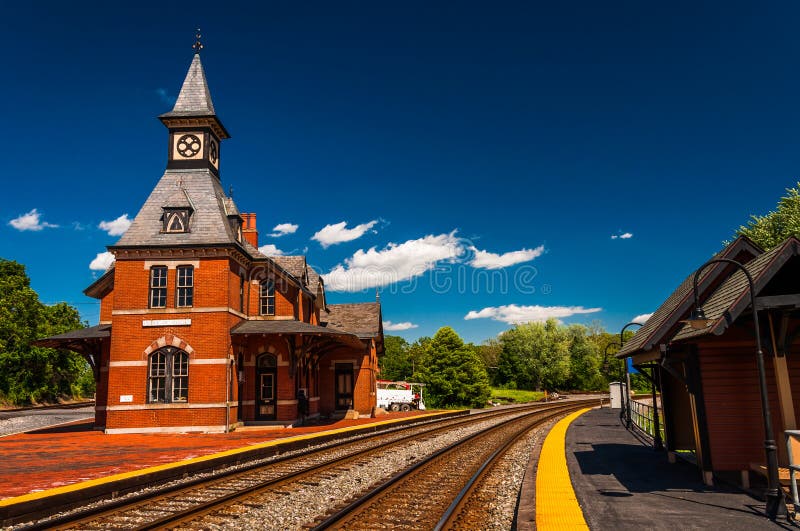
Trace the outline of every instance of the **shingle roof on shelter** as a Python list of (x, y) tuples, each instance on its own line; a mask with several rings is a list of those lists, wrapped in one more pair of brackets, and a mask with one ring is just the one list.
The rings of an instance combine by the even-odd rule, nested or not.
[(381, 306), (379, 302), (365, 303), (333, 304), (327, 306), (327, 310), (321, 312), (320, 318), (324, 325), (331, 328), (348, 331), (356, 334), (360, 337), (375, 337), (381, 334), (382, 327)]
[(361, 345), (358, 335), (348, 331), (321, 326), (314, 325), (300, 321), (294, 320), (250, 320), (239, 323), (230, 330), (231, 335), (264, 334), (296, 334), (310, 336), (328, 337), (340, 342), (356, 348)]
[(238, 324), (231, 329), (231, 333), (236, 335), (249, 334), (276, 334), (280, 333), (293, 334), (328, 335), (355, 335), (349, 332), (349, 331), (314, 325), (296, 320), (281, 319), (279, 320), (252, 320), (244, 321)]
[[(707, 318), (716, 321), (710, 326), (703, 329), (695, 329), (688, 325), (684, 325), (671, 340), (679, 341), (710, 334), (721, 335), (751, 304), (751, 299), (749, 293), (749, 284), (746, 276), (741, 269), (736, 269), (734, 273), (721, 284), (702, 305), (703, 310)], [(761, 291), (790, 256), (800, 256), (800, 240), (792, 236), (782, 244), (765, 253), (744, 265), (747, 270), (752, 276), (756, 295)]]
[(194, 55), (192, 62), (188, 71), (180, 92), (172, 111), (162, 115), (162, 117), (207, 116), (215, 115), (215, 111), (206, 79), (199, 53)]
[[(628, 340), (616, 357), (623, 357), (640, 350), (645, 351), (652, 349), (657, 343), (665, 341), (666, 335), (675, 327), (678, 322), (690, 309), (693, 304), (693, 286), (694, 270), (662, 304), (636, 333)], [(712, 258), (728, 258), (733, 257), (743, 251), (748, 251), (755, 255), (760, 254), (764, 251), (747, 237), (740, 236)], [(725, 264), (718, 264), (708, 268), (701, 276), (698, 284), (701, 291), (707, 288), (711, 281), (725, 269)]]
[(109, 338), (111, 333), (111, 325), (107, 324), (96, 325), (96, 326), (79, 329), (65, 333), (36, 340), (32, 343), (38, 346), (53, 348), (66, 347), (66, 345), (74, 341), (78, 341), (90, 339), (102, 339)]

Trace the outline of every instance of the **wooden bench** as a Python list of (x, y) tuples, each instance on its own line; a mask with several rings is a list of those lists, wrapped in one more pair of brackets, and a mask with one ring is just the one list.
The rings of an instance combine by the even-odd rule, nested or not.
[(789, 465), (788, 469), (789, 473), (789, 480), (792, 498), (796, 508), (799, 505), (797, 483), (795, 476), (795, 472), (800, 472), (800, 431), (796, 430), (785, 430), (785, 436)]

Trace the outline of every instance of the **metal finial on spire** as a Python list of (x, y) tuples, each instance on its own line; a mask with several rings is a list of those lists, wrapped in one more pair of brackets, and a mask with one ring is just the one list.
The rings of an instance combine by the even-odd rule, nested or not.
[(378, 288), (376, 288), (376, 302), (380, 302), (380, 293)]
[(201, 41), (202, 34), (200, 28), (197, 28), (195, 38), (196, 36), (196, 41), (193, 45), (192, 48), (194, 49), (196, 54), (199, 54), (200, 52), (204, 47)]

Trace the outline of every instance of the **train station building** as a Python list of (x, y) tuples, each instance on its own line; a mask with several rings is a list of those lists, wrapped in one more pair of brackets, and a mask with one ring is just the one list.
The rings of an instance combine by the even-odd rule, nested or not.
[(255, 213), (242, 213), (231, 196), (225, 194), (221, 180), (222, 142), (230, 137), (214, 109), (199, 52), (195, 54), (173, 109), (158, 117), (169, 131), (167, 168), (125, 234), (110, 248), (116, 263), (84, 292), (101, 301), (99, 325), (38, 341), (41, 346), (69, 349), (84, 355), (93, 368), (96, 381), (96, 427), (110, 433), (203, 431), (222, 432), (242, 424), (292, 424), (302, 417), (334, 414), (369, 415), (375, 407), (378, 359), (383, 353), (383, 334), (380, 302), (328, 305), (323, 278), (309, 266), (304, 256), (267, 256), (260, 252)]
[[(632, 357), (633, 365), (654, 376), (661, 393), (667, 449), (673, 457), (683, 455), (695, 461), (706, 483), (711, 484), (716, 476), (749, 486), (754, 477), (767, 475), (766, 440), (775, 441), (778, 465), (787, 468), (789, 461), (784, 431), (797, 429), (800, 404), (800, 241), (793, 236), (767, 252), (743, 235), (730, 243), (699, 271), (696, 290), (694, 273), (684, 281), (624, 346), (618, 357)], [(768, 404), (762, 405), (756, 338), (758, 334), (764, 354), (763, 373)], [(768, 437), (765, 430), (767, 416), (771, 419), (773, 433)], [(704, 312), (703, 320), (696, 319), (698, 306)], [(754, 279), (752, 293), (745, 271)]]

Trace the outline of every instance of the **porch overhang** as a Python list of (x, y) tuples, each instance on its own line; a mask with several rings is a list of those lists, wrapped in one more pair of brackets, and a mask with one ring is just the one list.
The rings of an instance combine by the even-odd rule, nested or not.
[(230, 332), (232, 336), (257, 336), (261, 335), (268, 336), (299, 336), (305, 339), (314, 339), (321, 344), (346, 346), (360, 349), (364, 347), (363, 341), (358, 335), (345, 331), (332, 329), (294, 320), (253, 320), (240, 323), (233, 327)]
[(103, 341), (109, 340), (111, 335), (111, 324), (102, 324), (91, 327), (76, 330), (54, 336), (38, 339), (31, 343), (35, 346), (49, 348), (70, 350), (84, 356), (93, 369), (96, 381), (98, 377), (98, 366), (100, 351)]

